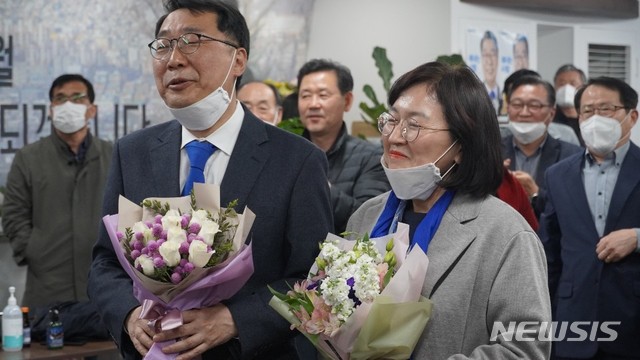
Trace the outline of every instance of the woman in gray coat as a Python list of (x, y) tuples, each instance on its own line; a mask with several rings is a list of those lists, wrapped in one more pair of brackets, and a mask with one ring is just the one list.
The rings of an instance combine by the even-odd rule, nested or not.
[(384, 150), (381, 161), (393, 190), (365, 202), (350, 219), (346, 230), (380, 236), (395, 232), (398, 222), (409, 223), (411, 243), (424, 249), (430, 262), (421, 294), (433, 301), (433, 314), (414, 351), (413, 359), (547, 359), (552, 345), (547, 339), (551, 316), (544, 251), (535, 233), (516, 211), (493, 196), (502, 178), (499, 130), (497, 120), (484, 86), (469, 68), (427, 63), (401, 76), (389, 91), (390, 110), (378, 118)]

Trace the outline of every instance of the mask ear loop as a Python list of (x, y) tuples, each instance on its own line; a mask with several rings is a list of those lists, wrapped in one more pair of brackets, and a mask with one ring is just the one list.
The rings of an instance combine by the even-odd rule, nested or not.
[[(223, 91), (224, 90), (223, 86), (224, 84), (227, 80), (231, 70), (233, 66), (233, 62), (237, 53), (237, 49), (234, 49), (233, 59), (229, 67), (225, 77), (220, 87)], [(233, 96), (235, 92), (235, 87), (237, 81), (237, 77), (234, 81), (231, 94), (227, 100), (231, 101), (230, 100)]]
[[(449, 147), (434, 163), (434, 165), (451, 150), (452, 147), (457, 144), (458, 140), (457, 138)], [(453, 164), (445, 173), (441, 178), (444, 179), (444, 177), (458, 164), (454, 162)]]

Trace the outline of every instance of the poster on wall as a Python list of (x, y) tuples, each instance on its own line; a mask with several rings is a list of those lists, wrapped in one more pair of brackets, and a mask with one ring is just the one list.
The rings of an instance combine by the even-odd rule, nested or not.
[(520, 69), (533, 69), (535, 60), (531, 50), (535, 40), (535, 33), (532, 26), (523, 25), (519, 26), (510, 23), (500, 24), (493, 22), (485, 23), (476, 22), (468, 24), (464, 27), (463, 54), (465, 61), (473, 70), (483, 82), (498, 114), (505, 112), (505, 104), (502, 96), (504, 80), (512, 73)]

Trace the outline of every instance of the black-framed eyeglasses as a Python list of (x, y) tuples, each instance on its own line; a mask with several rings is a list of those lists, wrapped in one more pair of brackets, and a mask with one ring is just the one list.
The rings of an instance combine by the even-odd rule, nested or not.
[(546, 104), (538, 102), (532, 102), (526, 103), (519, 101), (513, 101), (508, 103), (508, 107), (517, 112), (522, 111), (525, 107), (529, 109), (529, 111), (534, 112), (538, 112), (542, 110), (542, 109), (551, 106), (548, 104)]
[(82, 103), (85, 98), (87, 98), (87, 94), (83, 93), (76, 93), (68, 96), (63, 94), (58, 94), (53, 97), (51, 101), (55, 104), (61, 104), (70, 101), (73, 103)]
[(148, 44), (152, 57), (159, 60), (163, 60), (168, 57), (174, 48), (173, 42), (175, 41), (180, 52), (184, 54), (191, 54), (197, 51), (203, 41), (214, 41), (222, 43), (237, 49), (239, 48), (239, 46), (229, 41), (214, 38), (207, 35), (196, 33), (185, 33), (179, 37), (171, 39), (165, 38), (158, 38)]
[[(433, 128), (420, 125), (414, 120), (408, 119), (410, 120), (404, 120), (405, 126), (401, 128), (402, 136), (407, 142), (411, 142), (417, 139), (421, 129), (429, 132), (448, 131), (450, 130), (448, 129)], [(387, 137), (391, 135), (396, 126), (401, 122), (388, 112), (383, 112), (378, 118), (378, 129), (382, 135)]]
[(609, 104), (603, 104), (598, 106), (589, 106), (589, 105), (581, 107), (580, 111), (580, 115), (585, 118), (589, 118), (596, 113), (606, 117), (612, 117), (618, 110), (622, 109), (626, 109), (626, 107), (617, 105)]

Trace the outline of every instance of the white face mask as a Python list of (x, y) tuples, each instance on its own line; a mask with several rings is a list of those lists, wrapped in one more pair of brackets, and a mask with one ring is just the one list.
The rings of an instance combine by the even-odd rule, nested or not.
[(576, 92), (576, 88), (568, 83), (567, 85), (561, 86), (556, 92), (556, 102), (559, 107), (574, 107), (574, 100)]
[(454, 163), (443, 176), (440, 176), (440, 170), (435, 164), (457, 143), (457, 139), (435, 162), (411, 168), (395, 169), (391, 169), (386, 166), (384, 162), (384, 155), (381, 159), (381, 163), (392, 188), (396, 196), (402, 200), (410, 200), (414, 199), (425, 200), (431, 196), (438, 184), (453, 168), (456, 164)]
[(78, 104), (68, 101), (62, 104), (52, 107), (53, 116), (52, 121), (54, 128), (65, 134), (70, 134), (76, 132), (86, 126), (86, 117), (87, 105), (83, 104)]
[(543, 136), (546, 131), (547, 125), (543, 122), (517, 122), (510, 120), (508, 124), (509, 129), (513, 135), (520, 143), (525, 144), (529, 144)]
[[(181, 108), (172, 108), (167, 106), (175, 118), (188, 130), (199, 131), (205, 130), (211, 128), (222, 116), (229, 106), (231, 99), (228, 93), (222, 86), (226, 81), (229, 75), (235, 59), (236, 50), (234, 56), (224, 80), (220, 86), (210, 94), (201, 100), (191, 105)], [(235, 90), (235, 80), (232, 89), (232, 95)]]
[(615, 119), (595, 114), (580, 124), (581, 134), (587, 148), (598, 155), (605, 156), (612, 152), (621, 139), (622, 131), (621, 124), (628, 120), (629, 113), (621, 123)]
[(276, 106), (273, 118), (270, 124), (276, 126), (278, 125), (278, 120), (279, 108)]

